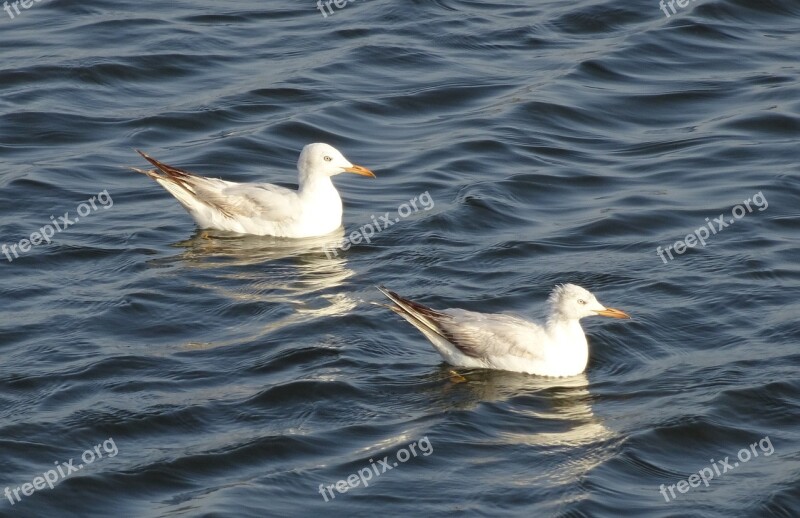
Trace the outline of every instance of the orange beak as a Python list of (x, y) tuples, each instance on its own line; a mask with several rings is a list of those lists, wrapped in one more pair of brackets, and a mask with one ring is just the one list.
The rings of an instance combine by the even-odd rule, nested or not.
[(631, 317), (623, 311), (613, 308), (607, 308), (601, 311), (596, 311), (597, 315), (614, 318), (621, 319), (630, 319)]
[(357, 165), (353, 165), (352, 167), (346, 168), (345, 167), (344, 172), (347, 172), (374, 178), (376, 177), (374, 173), (370, 170), (364, 167)]

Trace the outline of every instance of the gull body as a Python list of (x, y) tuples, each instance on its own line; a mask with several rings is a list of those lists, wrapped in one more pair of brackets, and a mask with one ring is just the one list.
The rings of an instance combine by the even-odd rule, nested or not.
[(167, 165), (137, 150), (142, 156), (156, 168), (150, 170), (132, 169), (152, 178), (174, 196), (195, 220), (199, 227), (247, 234), (294, 238), (316, 237), (328, 234), (339, 228), (342, 222), (342, 201), (330, 178), (344, 172), (348, 172), (371, 177), (376, 176), (368, 169), (351, 163), (337, 150), (328, 144), (314, 143), (304, 147), (298, 160), (299, 186), (297, 191), (267, 183), (239, 183), (201, 176)]
[(545, 376), (560, 377), (577, 375), (585, 370), (588, 360), (588, 344), (580, 322), (581, 318), (597, 315), (615, 318), (631, 318), (620, 310), (603, 306), (591, 292), (573, 283), (554, 287), (548, 301), (550, 311), (546, 322), (538, 324), (507, 314), (487, 314), (459, 309), (435, 310), (405, 298), (383, 287), (377, 288), (394, 303), (390, 308), (423, 333), (447, 363), (459, 367), (497, 369)]

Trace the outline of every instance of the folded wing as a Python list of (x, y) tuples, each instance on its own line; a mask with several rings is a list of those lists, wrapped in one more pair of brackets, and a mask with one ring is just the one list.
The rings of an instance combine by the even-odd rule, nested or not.
[(400, 314), (423, 331), (432, 332), (446, 340), (467, 356), (484, 359), (511, 356), (537, 361), (542, 357), (524, 345), (535, 339), (542, 329), (515, 316), (499, 314), (485, 314), (456, 309), (444, 310), (435, 310), (405, 298), (383, 287), (378, 288), (396, 305), (389, 308)]
[(163, 163), (138, 150), (141, 156), (157, 168), (153, 170), (133, 169), (154, 179), (174, 196), (194, 217), (210, 217), (206, 213), (210, 210), (214, 215), (233, 220), (244, 218), (250, 218), (271, 221), (279, 223), (298, 217), (299, 200), (296, 192), (279, 186), (264, 183), (256, 184), (243, 184), (199, 176), (185, 170), (173, 167)]

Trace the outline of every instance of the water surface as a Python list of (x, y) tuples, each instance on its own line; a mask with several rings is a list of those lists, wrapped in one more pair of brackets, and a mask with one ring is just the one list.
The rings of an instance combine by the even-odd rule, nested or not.
[[(800, 135), (798, 4), (790, 1), (696, 1), (667, 18), (655, 1), (504, 2), (376, 0), (352, 2), (324, 18), (312, 1), (120, 3), (116, 1), (36, 2), (13, 19), (0, 10), (0, 242), (11, 246), (106, 190), (108, 197), (66, 230), (2, 265), (0, 336), (0, 489), (15, 489), (91, 449), (97, 458), (69, 477), (17, 501), (0, 496), (2, 517), (353, 516), (798, 516), (800, 512), (800, 393), (797, 142)], [(585, 320), (592, 353), (586, 374), (558, 381), (505, 372), (459, 371), (468, 382), (458, 384), (424, 337), (382, 306), (376, 283), (430, 305), (539, 317), (552, 286), (577, 282), (635, 317), (630, 321)], [(344, 229), (337, 235), (297, 242), (200, 231), (175, 200), (150, 180), (125, 168), (145, 165), (132, 148), (198, 173), (238, 181), (296, 182), (295, 161), (303, 144), (326, 141), (379, 176), (336, 178), (345, 203)], [(332, 258), (325, 247), (427, 191), (434, 203)], [(694, 248), (662, 261), (656, 248), (671, 246), (747, 200), (753, 209)], [(742, 448), (759, 455), (681, 494), (678, 483), (728, 457), (732, 466)], [(384, 461), (399, 463), (342, 495), (334, 484)], [(674, 484), (676, 499), (659, 493)]]

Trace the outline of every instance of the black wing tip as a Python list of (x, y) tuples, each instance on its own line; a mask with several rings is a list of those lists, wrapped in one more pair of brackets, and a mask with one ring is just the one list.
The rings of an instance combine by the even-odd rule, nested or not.
[(140, 154), (143, 158), (172, 180), (181, 180), (188, 177), (196, 177), (197, 175), (186, 170), (171, 166), (160, 161), (152, 157), (146, 153), (138, 149), (134, 150)]
[(384, 285), (380, 284), (382, 285), (377, 285), (375, 286), (378, 290), (392, 300), (393, 298), (404, 299), (395, 292), (388, 288)]

